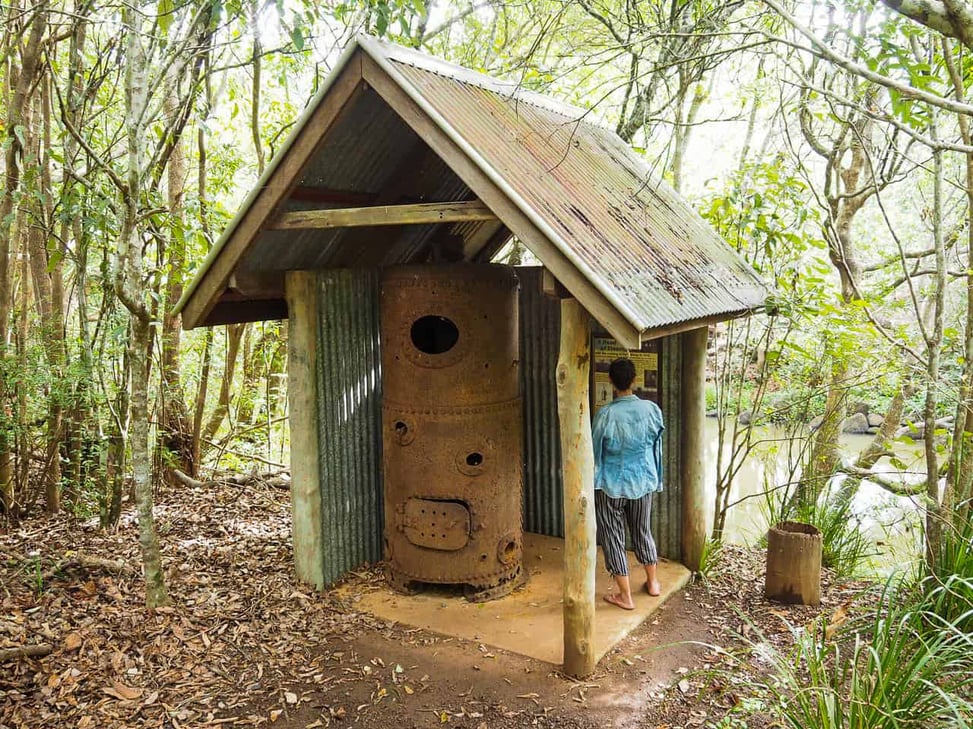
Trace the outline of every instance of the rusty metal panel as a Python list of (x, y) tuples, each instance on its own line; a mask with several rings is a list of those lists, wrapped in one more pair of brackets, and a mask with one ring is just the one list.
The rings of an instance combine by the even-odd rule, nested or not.
[(520, 326), (521, 378), (524, 407), (524, 528), (529, 532), (563, 538), (563, 495), (561, 450), (555, 377), (559, 348), (560, 304), (557, 299), (544, 296), (541, 289), (542, 267), (520, 267), (517, 274), (521, 281), (520, 296)]
[(385, 483), (385, 546), (391, 585), (399, 591), (414, 592), (426, 582), (462, 586), (471, 601), (499, 597), (522, 583), (526, 575), (522, 568), (522, 404), (519, 396), (518, 281), (513, 269), (503, 265), (459, 265), (396, 266), (383, 272), (380, 295), (383, 384), (383, 448)]
[(516, 90), (516, 87), (390, 44), (368, 41), (368, 52), (382, 54), (398, 83), (411, 87), (418, 99), (436, 112), (440, 126), (445, 125), (478, 154), (480, 166), (509, 186), (525, 213), (552, 233), (551, 240), (610, 301), (618, 302), (621, 312), (641, 332), (691, 320), (751, 310), (764, 302), (768, 290), (750, 266), (725, 243), (686, 201), (661, 180), (655, 179), (649, 164), (611, 131), (589, 121), (592, 113)]
[(661, 407), (665, 422), (664, 451), (663, 456), (664, 490), (656, 495), (653, 503), (652, 530), (660, 556), (677, 561), (681, 560), (682, 514), (683, 490), (681, 478), (680, 442), (681, 434), (681, 354), (680, 339), (678, 335), (663, 338), (661, 364), (663, 388)]
[(381, 364), (379, 344), (378, 283), (377, 272), (368, 270), (322, 271), (318, 278), (320, 293), (317, 361), (321, 491), (325, 580), (330, 583), (361, 564), (381, 560), (383, 514), (381, 460)]

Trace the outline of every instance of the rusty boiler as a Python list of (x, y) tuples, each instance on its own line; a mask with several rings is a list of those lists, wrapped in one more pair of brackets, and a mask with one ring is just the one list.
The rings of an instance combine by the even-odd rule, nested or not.
[(522, 582), (522, 408), (519, 389), (518, 281), (513, 269), (503, 265), (400, 266), (386, 270), (381, 287), (385, 541), (392, 588), (411, 593), (430, 583), (462, 587), (468, 599), (479, 602), (502, 596)]

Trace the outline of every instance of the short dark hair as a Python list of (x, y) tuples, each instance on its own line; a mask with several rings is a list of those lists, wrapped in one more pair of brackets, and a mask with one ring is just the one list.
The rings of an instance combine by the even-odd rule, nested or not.
[(617, 390), (628, 390), (632, 385), (636, 376), (636, 371), (634, 363), (629, 358), (618, 358), (611, 362), (609, 369), (609, 378)]

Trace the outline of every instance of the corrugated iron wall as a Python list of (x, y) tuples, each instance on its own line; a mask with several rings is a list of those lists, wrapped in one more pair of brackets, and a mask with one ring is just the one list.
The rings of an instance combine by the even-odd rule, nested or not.
[(560, 304), (558, 300), (543, 295), (541, 288), (541, 267), (521, 267), (517, 269), (520, 280), (520, 351), (522, 392), (524, 412), (524, 529), (530, 532), (563, 538), (563, 491), (561, 477), (561, 455), (555, 374), (559, 348)]
[[(521, 374), (524, 409), (524, 525), (525, 531), (563, 538), (563, 490), (561, 476), (561, 456), (555, 375), (559, 345), (560, 305), (557, 299), (544, 296), (541, 290), (541, 269), (537, 267), (522, 267), (517, 269), (520, 279), (520, 318)], [(653, 501), (652, 529), (660, 555), (673, 560), (681, 559), (682, 486), (680, 476), (680, 451), (681, 353), (679, 336), (664, 338), (660, 368), (664, 390), (662, 408), (666, 425), (664, 464), (665, 488)]]
[(381, 414), (381, 365), (379, 341), (378, 278), (374, 270), (335, 270), (321, 272), (318, 281), (320, 287), (317, 364), (320, 447), (320, 469), (325, 580), (330, 583), (361, 564), (381, 560), (383, 524)]
[(652, 529), (660, 555), (668, 559), (677, 561), (681, 560), (682, 512), (683, 490), (680, 465), (681, 411), (681, 358), (680, 336), (664, 337), (662, 344), (662, 354), (660, 366), (663, 386), (661, 407), (665, 423), (664, 452), (663, 456), (664, 490), (657, 494), (653, 502)]

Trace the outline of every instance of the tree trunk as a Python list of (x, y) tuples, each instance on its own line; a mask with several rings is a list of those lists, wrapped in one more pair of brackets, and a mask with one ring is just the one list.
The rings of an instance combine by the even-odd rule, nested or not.
[(202, 440), (207, 441), (212, 440), (222, 424), (230, 409), (232, 383), (238, 358), (242, 337), (248, 325), (244, 324), (226, 326), (227, 348), (223, 377), (221, 383), (218, 402), (216, 408), (209, 418), (203, 431)]
[[(971, 509), (970, 501), (973, 497), (973, 275), (965, 278), (965, 302), (963, 372), (960, 381), (950, 457), (943, 506), (944, 513), (950, 517), (956, 526), (964, 524), (969, 517)], [(973, 225), (968, 221), (973, 221), (973, 151), (965, 154), (965, 184), (967, 229), (966, 261), (973, 261)], [(943, 39), (942, 46), (944, 59), (953, 84), (954, 94), (959, 101), (965, 101), (965, 85), (949, 44)], [(973, 134), (968, 116), (957, 114), (957, 121), (964, 144), (969, 147), (973, 145)]]
[(148, 362), (146, 357), (151, 333), (149, 321), (133, 312), (131, 316), (133, 354), (130, 441), (135, 495), (139, 524), (139, 537), (146, 587), (146, 606), (152, 608), (167, 605), (169, 601), (163, 573), (158, 536), (154, 525), (149, 438), (148, 392)]
[(146, 142), (145, 113), (149, 103), (148, 65), (146, 39), (142, 34), (142, 9), (125, 6), (122, 10), (122, 24), (125, 29), (125, 78), (127, 159), (128, 167), (120, 201), (121, 215), (120, 237), (115, 264), (114, 292), (130, 314), (132, 360), (129, 437), (136, 504), (139, 522), (139, 537), (146, 588), (146, 607), (153, 608), (169, 603), (163, 575), (158, 537), (154, 524), (149, 439), (148, 389), (149, 373), (148, 353), (151, 340), (151, 316), (147, 305), (139, 230), (140, 202), (144, 170), (143, 146)]
[(589, 675), (595, 668), (594, 635), (596, 553), (593, 480), (594, 462), (589, 408), (590, 348), (589, 315), (575, 299), (562, 300), (560, 347), (556, 378), (563, 474), (565, 543), (564, 550), (564, 593), (563, 597), (564, 661), (563, 667), (566, 674), (578, 678)]
[[(11, 61), (8, 67), (8, 78), (12, 87), (2, 132), (5, 153), (4, 168), (5, 181), (0, 194), (0, 501), (6, 513), (15, 516), (15, 473), (11, 450), (13, 443), (10, 429), (4, 425), (14, 414), (15, 405), (2, 372), (10, 341), (9, 325), (12, 308), (12, 267), (10, 263), (10, 248), (13, 238), (14, 202), (21, 182), (21, 161), (24, 151), (22, 140), (23, 123), (29, 96), (41, 67), (42, 42), (47, 26), (48, 13), (46, 2), (40, 2), (26, 13), (32, 13), (19, 69)], [(17, 3), (10, 3), (8, 15), (8, 33), (16, 33), (23, 10)]]
[[(186, 251), (184, 211), (184, 192), (186, 165), (184, 144), (181, 138), (175, 140), (169, 159), (167, 174), (167, 184), (170, 227), (165, 267), (168, 273), (164, 300), (165, 304), (161, 341), (161, 410), (159, 442), (162, 463), (160, 470), (166, 481), (173, 486), (176, 482), (171, 470), (178, 469), (192, 476), (198, 475), (193, 445), (192, 430), (181, 382), (178, 359), (181, 337), (181, 317), (172, 313), (173, 306), (183, 295)], [(171, 92), (166, 101), (167, 113), (171, 118), (178, 114), (177, 101)]]
[[(924, 408), (924, 446), (926, 466), (926, 561), (930, 568), (934, 569), (940, 552), (943, 529), (937, 446), (935, 433), (938, 398), (937, 392), (940, 386), (940, 360), (944, 326), (945, 298), (947, 283), (946, 255), (942, 223), (943, 207), (943, 169), (942, 150), (936, 149), (933, 153), (934, 178), (932, 216), (935, 257), (935, 269), (932, 331), (923, 328), (926, 350), (926, 394)], [(936, 139), (938, 135), (935, 110), (933, 110), (930, 131), (932, 138)]]
[(32, 207), (32, 221), (27, 238), (29, 264), (35, 299), (41, 323), (40, 333), (49, 371), (47, 417), (47, 440), (45, 449), (43, 478), (45, 497), (45, 508), (48, 513), (56, 513), (61, 507), (61, 479), (60, 456), (63, 435), (62, 410), (66, 348), (62, 305), (59, 275), (61, 269), (60, 258), (53, 260), (49, 257), (47, 245), (52, 236), (49, 227), (53, 214), (41, 201), (51, 201), (52, 191), (50, 181), (49, 156), (44, 152), (51, 147), (48, 81), (44, 79), (40, 101), (40, 134), (34, 124), (35, 139), (34, 152), (41, 165), (41, 190)]

